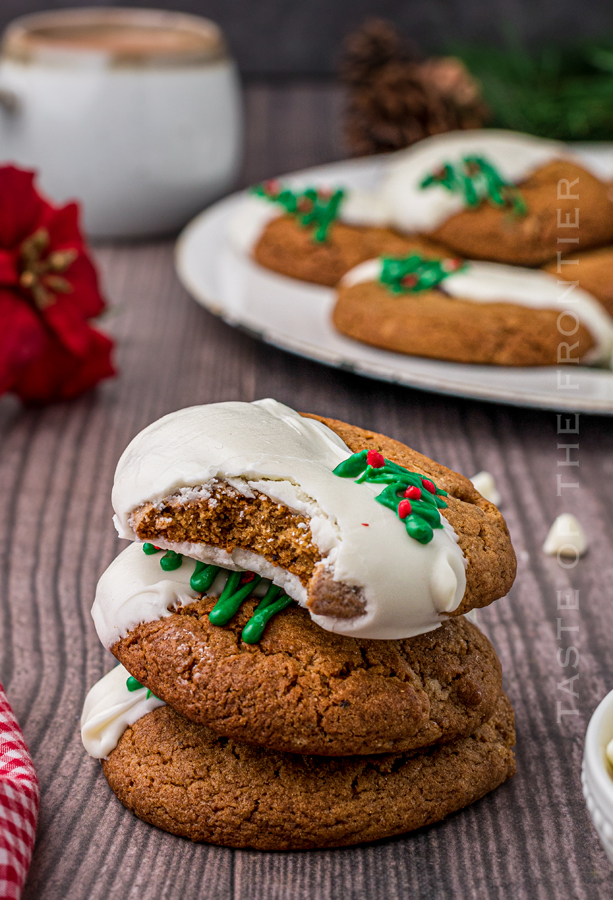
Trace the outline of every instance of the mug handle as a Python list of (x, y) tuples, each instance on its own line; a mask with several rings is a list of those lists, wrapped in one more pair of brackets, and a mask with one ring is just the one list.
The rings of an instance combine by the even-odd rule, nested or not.
[(18, 111), (20, 103), (17, 94), (10, 90), (4, 88), (0, 88), (0, 106), (4, 112), (12, 114)]

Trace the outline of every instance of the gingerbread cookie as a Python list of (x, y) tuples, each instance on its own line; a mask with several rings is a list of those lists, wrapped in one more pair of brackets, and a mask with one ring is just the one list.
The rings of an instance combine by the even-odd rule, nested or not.
[(565, 295), (568, 307), (573, 309), (576, 288), (588, 292), (597, 299), (608, 313), (613, 317), (613, 247), (608, 246), (594, 250), (575, 253), (567, 253), (560, 261), (556, 260), (545, 266), (545, 270), (560, 280), (565, 280), (574, 284)]
[(305, 281), (334, 287), (345, 273), (361, 262), (381, 254), (403, 254), (415, 250), (425, 255), (439, 256), (442, 248), (426, 238), (417, 236), (405, 237), (388, 228), (351, 226), (337, 221), (330, 228), (325, 241), (315, 242), (310, 229), (302, 225), (293, 217), (281, 216), (271, 220), (264, 229), (253, 250), (253, 256), (260, 265), (284, 275)]
[[(382, 223), (405, 233), (422, 233), (468, 258), (490, 260), (528, 266), (539, 266), (555, 258), (557, 251), (569, 245), (559, 243), (559, 238), (576, 239), (575, 249), (586, 249), (610, 243), (613, 238), (613, 204), (609, 185), (589, 168), (589, 162), (571, 155), (563, 144), (513, 132), (487, 130), (453, 132), (428, 138), (397, 154), (390, 163), (379, 190), (369, 195), (356, 191), (344, 203), (344, 218), (354, 224)], [(579, 224), (578, 206), (582, 212)]]
[(247, 600), (224, 628), (215, 625), (208, 619), (219, 598), (213, 597), (188, 603), (154, 621), (138, 625), (109, 647), (112, 653), (139, 682), (186, 717), (234, 739), (286, 752), (337, 756), (388, 752), (426, 746), (469, 734), (491, 715), (501, 691), (501, 671), (495, 652), (479, 629), (462, 617), (450, 620), (437, 629), (417, 637), (393, 641), (357, 639), (327, 632), (312, 621), (307, 612), (294, 604), (272, 619), (258, 642), (249, 644), (241, 636), (252, 616), (258, 600)]
[[(566, 362), (609, 365), (613, 348), (613, 320), (595, 297), (582, 288), (575, 289), (572, 304), (559, 306), (564, 296), (558, 280), (549, 273), (491, 263), (443, 259), (435, 260), (412, 254), (406, 257), (376, 259), (362, 264), (347, 274), (339, 284), (333, 316), (334, 325), (340, 332), (359, 341), (397, 352), (465, 363), (513, 366), (557, 365)], [(559, 352), (565, 334), (572, 333), (573, 359), (566, 358)]]
[(187, 720), (167, 706), (148, 713), (129, 725), (102, 766), (109, 784), (124, 805), (142, 819), (173, 834), (218, 845), (263, 850), (284, 850), (347, 846), (401, 834), (435, 822), (481, 798), (515, 773), (513, 711), (507, 698), (503, 695), (491, 720), (481, 725), (471, 736), (423, 752), (337, 759), (282, 754), (238, 744)]
[(221, 403), (179, 411), (153, 424), (133, 440), (119, 462), (112, 496), (120, 536), (153, 544), (211, 566), (247, 570), (271, 581), (308, 610), (316, 623), (324, 628), (351, 636), (381, 639), (411, 637), (436, 627), (447, 617), (485, 606), (508, 591), (515, 576), (515, 559), (504, 521), (497, 509), (481, 497), (468, 480), (393, 440), (333, 421), (305, 418), (271, 399), (254, 403)]

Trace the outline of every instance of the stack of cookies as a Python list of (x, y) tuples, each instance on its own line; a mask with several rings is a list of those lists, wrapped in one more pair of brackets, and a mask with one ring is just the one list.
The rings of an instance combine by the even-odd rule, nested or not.
[(396, 441), (337, 421), (299, 414), (271, 399), (252, 403), (220, 403), (177, 411), (148, 427), (132, 441), (119, 462), (112, 496), (119, 535), (132, 541), (100, 578), (92, 613), (100, 640), (121, 663), (91, 689), (82, 712), (82, 737), (87, 752), (102, 760), (103, 773), (120, 801), (142, 819), (175, 834), (220, 845), (275, 850), (344, 846), (396, 835), (433, 823), (477, 800), (515, 772), (513, 711), (502, 689), (501, 668), (493, 647), (473, 622), (474, 610), (506, 594), (515, 576), (515, 558), (503, 517), (466, 479)]

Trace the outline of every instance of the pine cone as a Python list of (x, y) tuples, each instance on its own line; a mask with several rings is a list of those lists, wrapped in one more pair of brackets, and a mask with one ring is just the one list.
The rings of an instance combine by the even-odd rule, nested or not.
[(350, 86), (361, 86), (370, 82), (373, 75), (390, 63), (408, 61), (410, 57), (407, 47), (393, 26), (381, 19), (370, 19), (360, 28), (348, 36), (345, 40), (340, 65), (341, 80)]
[(452, 130), (481, 127), (487, 119), (488, 111), (481, 98), (478, 85), (460, 60), (452, 57), (428, 59), (421, 63), (416, 60), (393, 27), (379, 20), (373, 20), (347, 38), (340, 73), (349, 91), (345, 125), (346, 138), (353, 156), (398, 150), (430, 135)]

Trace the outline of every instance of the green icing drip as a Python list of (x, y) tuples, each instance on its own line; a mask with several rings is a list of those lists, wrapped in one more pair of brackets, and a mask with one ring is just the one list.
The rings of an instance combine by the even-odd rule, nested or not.
[(390, 291), (395, 294), (428, 290), (435, 288), (446, 278), (453, 273), (466, 268), (467, 264), (458, 259), (429, 259), (417, 254), (401, 257), (383, 257), (381, 273), (378, 280)]
[(173, 571), (181, 567), (183, 558), (182, 555), (172, 550), (168, 550), (162, 558), (161, 557), (160, 564), (161, 568), (165, 571)]
[(515, 216), (524, 217), (528, 211), (524, 199), (516, 186), (505, 181), (495, 167), (485, 158), (478, 156), (466, 156), (457, 164), (446, 163), (438, 170), (426, 176), (419, 186), (424, 189), (437, 184), (453, 193), (460, 194), (467, 208), (476, 208), (485, 200), (495, 207), (506, 208)]
[(224, 625), (228, 623), (238, 611), (243, 602), (248, 598), (262, 577), (256, 574), (253, 579), (239, 588), (241, 578), (244, 573), (240, 572), (232, 572), (228, 578), (222, 594), (209, 615), (209, 621), (214, 625)]
[[(241, 586), (241, 581), (246, 572), (223, 570), (228, 572), (228, 578), (221, 595), (209, 615), (209, 621), (215, 626), (224, 626), (230, 621), (261, 580), (261, 576), (254, 574), (252, 579)], [(255, 643), (260, 640), (268, 622), (272, 617), (295, 601), (283, 593), (279, 598), (282, 589), (272, 584), (243, 630), (243, 638), (246, 643)], [(209, 590), (221, 570), (221, 566), (209, 565), (197, 560), (190, 582), (191, 589), (203, 594)], [(166, 571), (172, 571), (182, 566), (183, 556), (169, 549), (160, 560), (160, 566)], [(131, 676), (127, 682), (128, 690), (134, 691), (144, 686)], [(143, 549), (147, 556), (161, 551), (152, 544), (144, 544)], [(148, 691), (147, 697), (151, 696), (151, 691)]]
[(279, 597), (282, 592), (278, 586), (271, 585), (266, 594), (243, 629), (241, 637), (244, 642), (248, 644), (256, 644), (261, 638), (268, 622), (272, 617), (290, 605), (293, 601), (290, 597), (284, 594)]
[(263, 183), (253, 188), (253, 193), (258, 196), (280, 205), (288, 215), (294, 216), (303, 227), (311, 227), (313, 240), (317, 243), (321, 243), (327, 240), (329, 229), (338, 216), (340, 205), (345, 193), (341, 188), (329, 193), (320, 189), (309, 188), (299, 193), (283, 187), (276, 181), (271, 180)]
[[(367, 482), (387, 485), (374, 499), (389, 508), (401, 519), (401, 512), (406, 513), (406, 507), (400, 506), (408, 500), (410, 507), (410, 514), (402, 516), (408, 535), (424, 545), (433, 539), (433, 530), (444, 526), (438, 509), (447, 508), (447, 503), (441, 498), (448, 493), (435, 486), (431, 479), (426, 478), (382, 457), (378, 452), (364, 450), (354, 454), (337, 466), (333, 471), (336, 475), (346, 478), (355, 478), (357, 483)], [(414, 497), (405, 498), (405, 491), (412, 488)], [(429, 491), (425, 483), (433, 486), (434, 492)], [(369, 459), (376, 464), (371, 466)]]
[(151, 543), (147, 542), (143, 544), (143, 550), (146, 555), (153, 555), (161, 552), (161, 548), (159, 548)]
[(190, 587), (194, 590), (204, 594), (211, 587), (217, 575), (220, 570), (220, 566), (208, 565), (202, 562), (198, 561), (193, 574), (190, 579)]

